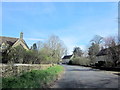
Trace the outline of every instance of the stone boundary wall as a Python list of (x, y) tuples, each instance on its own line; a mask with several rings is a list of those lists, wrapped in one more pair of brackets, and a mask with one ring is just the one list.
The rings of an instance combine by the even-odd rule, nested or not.
[(0, 77), (3, 77), (16, 76), (20, 75), (24, 72), (28, 72), (32, 70), (43, 70), (48, 68), (49, 67), (56, 65), (57, 64), (15, 64), (11, 65), (5, 64), (0, 64)]

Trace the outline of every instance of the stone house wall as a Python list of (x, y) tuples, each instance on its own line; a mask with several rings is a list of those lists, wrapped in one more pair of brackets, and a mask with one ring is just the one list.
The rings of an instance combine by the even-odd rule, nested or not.
[(107, 55), (102, 55), (104, 56), (97, 56), (96, 59), (97, 63), (99, 61), (112, 61), (112, 57)]

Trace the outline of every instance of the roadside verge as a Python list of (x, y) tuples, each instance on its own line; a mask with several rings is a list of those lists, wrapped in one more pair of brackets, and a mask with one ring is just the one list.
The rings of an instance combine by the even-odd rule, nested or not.
[(63, 67), (59, 65), (55, 65), (55, 66), (50, 67), (44, 70), (33, 70), (29, 72), (24, 73), (21, 75), (17, 77), (12, 77), (2, 78), (2, 88), (49, 88), (49, 87), (53, 82), (59, 78), (61, 74), (64, 70), (64, 69)]

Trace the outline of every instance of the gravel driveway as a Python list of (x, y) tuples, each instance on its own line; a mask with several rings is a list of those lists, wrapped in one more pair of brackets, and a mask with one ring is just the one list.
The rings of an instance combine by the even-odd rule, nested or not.
[(111, 71), (102, 71), (97, 69), (93, 69), (88, 67), (77, 66), (63, 65), (61, 66), (64, 66), (65, 70), (65, 72), (61, 78), (61, 79), (56, 82), (55, 85), (54, 85), (50, 88), (118, 88), (118, 75), (113, 74)]

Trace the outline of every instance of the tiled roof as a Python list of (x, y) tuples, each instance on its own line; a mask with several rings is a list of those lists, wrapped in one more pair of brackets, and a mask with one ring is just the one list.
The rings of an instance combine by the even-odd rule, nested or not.
[[(19, 38), (15, 38), (11, 37), (0, 36), (0, 46), (2, 43), (6, 43), (10, 45), (11, 47), (18, 39), (19, 41)], [(22, 39), (21, 41), (25, 44), (27, 48), (29, 48), (25, 41)]]
[(63, 59), (69, 59), (73, 56), (71, 55), (67, 55), (62, 58)]
[(108, 55), (107, 54), (107, 49), (102, 49), (96, 56)]
[(109, 52), (111, 50), (115, 48), (117, 48), (114, 50), (118, 50), (115, 52), (120, 52), (120, 45), (115, 45), (117, 46), (106, 48), (107, 49), (103, 49), (95, 56), (100, 56), (107, 55)]
[(16, 38), (10, 37), (0, 36), (0, 46), (2, 43), (6, 43), (10, 45), (12, 45), (20, 38)]

